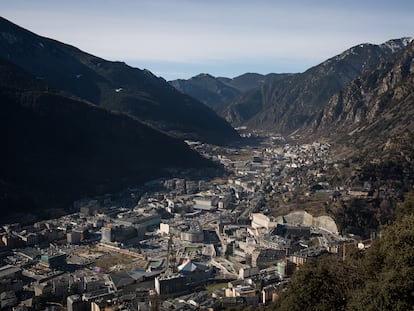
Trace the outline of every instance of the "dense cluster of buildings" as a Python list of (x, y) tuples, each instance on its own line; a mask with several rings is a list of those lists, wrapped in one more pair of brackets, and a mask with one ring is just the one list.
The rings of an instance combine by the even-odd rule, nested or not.
[[(231, 173), (229, 178), (214, 181), (179, 178), (155, 180), (138, 189), (129, 189), (120, 194), (76, 201), (74, 205), (79, 212), (28, 226), (17, 224), (3, 225), (0, 230), (0, 258), (2, 262), (0, 269), (0, 302), (2, 308), (51, 308), (55, 304), (63, 305), (69, 310), (199, 310), (218, 310), (232, 306), (265, 304), (278, 299), (280, 292), (295, 269), (309, 259), (328, 252), (343, 255), (355, 242), (341, 237), (335, 221), (327, 215), (315, 217), (304, 211), (296, 211), (276, 217), (272, 216), (267, 204), (269, 196), (277, 194), (284, 198), (301, 187), (307, 188), (315, 182), (325, 190), (334, 191), (322, 181), (326, 165), (334, 165), (329, 156), (329, 144), (314, 143), (309, 145), (274, 147), (270, 144), (260, 148), (231, 149), (200, 144), (191, 144), (201, 153), (223, 164)], [(294, 172), (307, 166), (311, 183)]]

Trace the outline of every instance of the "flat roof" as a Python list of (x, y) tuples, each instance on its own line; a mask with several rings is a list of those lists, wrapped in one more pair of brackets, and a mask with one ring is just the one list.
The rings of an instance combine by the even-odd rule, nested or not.
[(14, 274), (18, 272), (23, 271), (19, 268), (11, 265), (8, 265), (0, 267), (0, 279), (12, 274)]
[(203, 205), (195, 204), (193, 207), (193, 209), (200, 210), (212, 211), (218, 208), (215, 206), (207, 205)]

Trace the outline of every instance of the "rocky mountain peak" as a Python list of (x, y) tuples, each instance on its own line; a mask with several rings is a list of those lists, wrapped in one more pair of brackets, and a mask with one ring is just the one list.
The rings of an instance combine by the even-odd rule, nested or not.
[(392, 52), (390, 53), (394, 53), (403, 48), (407, 46), (412, 42), (414, 38), (412, 37), (403, 37), (399, 39), (393, 39), (389, 40), (379, 46), (383, 49), (388, 49)]
[(235, 126), (245, 125), (251, 128), (288, 134), (293, 132), (307, 124), (322, 111), (332, 96), (343, 89), (350, 82), (380, 63), (385, 61), (395, 53), (402, 49), (410, 42), (411, 38), (403, 38), (388, 41), (382, 45), (365, 43), (357, 45), (300, 74), (287, 76), (282, 80), (265, 82), (262, 87), (250, 92), (241, 95), (234, 103), (230, 104), (225, 114), (227, 119)]

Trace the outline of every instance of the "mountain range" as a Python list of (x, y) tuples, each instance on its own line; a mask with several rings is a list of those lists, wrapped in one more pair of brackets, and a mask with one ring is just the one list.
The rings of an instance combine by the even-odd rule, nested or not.
[(16, 211), (67, 207), (74, 200), (84, 196), (111, 192), (161, 176), (170, 174), (172, 170), (218, 168), (190, 149), (181, 139), (201, 140), (208, 143), (223, 144), (239, 140), (238, 134), (224, 119), (228, 120), (234, 127), (242, 125), (251, 130), (294, 135), (306, 140), (323, 138), (340, 145), (348, 146), (362, 163), (376, 163), (390, 161), (398, 164), (389, 166), (401, 176), (414, 179), (414, 121), (414, 61), (414, 42), (411, 38), (394, 39), (379, 45), (360, 44), (302, 73), (264, 75), (249, 73), (234, 78), (216, 77), (206, 74), (201, 74), (188, 80), (165, 81), (146, 70), (137, 69), (120, 62), (111, 62), (81, 51), (76, 48), (32, 33), (0, 17), (0, 134), (5, 147), (0, 156), (0, 211)]
[[(239, 93), (232, 97), (221, 96), (220, 100), (213, 102), (208, 102), (216, 98), (211, 93), (216, 90), (216, 97), (223, 94), (223, 88), (218, 87), (212, 88), (214, 78), (217, 85), (221, 82), (227, 81), (223, 78), (215, 78), (204, 75), (195, 77), (185, 81), (180, 80), (169, 82), (181, 91), (194, 96), (212, 107), (236, 127), (244, 125), (251, 129), (269, 131), (285, 134), (289, 134), (310, 123), (323, 109), (333, 95), (340, 91), (353, 80), (365, 72), (369, 71), (372, 67), (385, 61), (395, 53), (408, 45), (410, 38), (404, 38), (391, 40), (379, 45), (369, 44), (361, 44), (353, 47), (340, 54), (325, 61), (318, 65), (313, 67), (302, 73), (277, 75), (273, 74), (264, 76), (256, 75), (256, 79), (251, 79), (244, 90), (238, 89)], [(205, 98), (200, 90), (209, 93), (209, 100)]]
[(181, 79), (169, 81), (169, 83), (182, 93), (189, 95), (199, 100), (216, 111), (219, 114), (223, 112), (227, 103), (233, 102), (236, 98), (242, 94), (258, 87), (272, 80), (278, 80), (290, 75), (288, 74), (273, 74), (263, 75), (255, 73), (246, 73), (235, 78), (215, 77), (208, 74), (201, 74), (187, 80)]
[(155, 128), (176, 137), (183, 139), (199, 140), (215, 144), (224, 144), (238, 139), (238, 134), (227, 122), (210, 109), (195, 99), (179, 92), (163, 79), (155, 76), (147, 70), (143, 70), (131, 67), (121, 62), (112, 62), (89, 54), (69, 45), (50, 39), (39, 36), (0, 17), (0, 57), (18, 66), (39, 79), (43, 79), (52, 88), (63, 90), (91, 103), (109, 110), (127, 113)]

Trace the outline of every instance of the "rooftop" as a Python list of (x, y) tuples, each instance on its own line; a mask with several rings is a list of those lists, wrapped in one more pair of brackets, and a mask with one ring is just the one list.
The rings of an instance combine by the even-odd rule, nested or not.
[(1, 267), (0, 268), (0, 279), (4, 278), (10, 275), (20, 272), (21, 270), (20, 268), (10, 265), (6, 265)]

